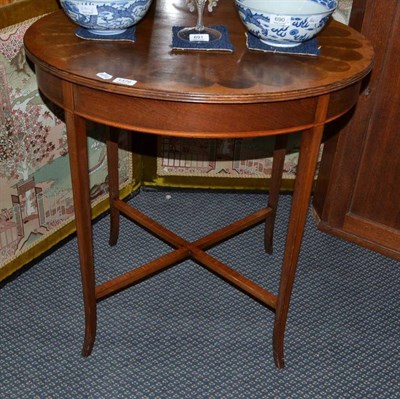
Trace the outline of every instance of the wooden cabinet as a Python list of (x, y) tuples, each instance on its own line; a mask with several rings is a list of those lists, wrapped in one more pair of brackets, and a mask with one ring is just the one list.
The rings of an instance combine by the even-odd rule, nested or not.
[[(396, 0), (387, 0), (378, 2), (374, 0), (354, 0), (350, 25), (358, 29), (373, 43), (376, 54), (374, 70), (364, 85), (360, 100), (352, 115), (329, 127), (328, 136), (325, 146), (314, 196), (314, 207), (318, 221), (318, 227), (322, 230), (352, 241), (371, 249), (400, 260), (400, 2)], [(341, 129), (341, 135), (336, 133)]]

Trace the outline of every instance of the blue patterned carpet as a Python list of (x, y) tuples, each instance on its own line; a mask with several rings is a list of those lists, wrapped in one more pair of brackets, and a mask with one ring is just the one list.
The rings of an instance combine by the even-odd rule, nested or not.
[[(271, 345), (273, 313), (190, 260), (101, 302), (98, 307), (98, 334), (93, 354), (85, 360), (80, 354), (83, 335), (83, 316), (76, 239), (71, 239), (39, 262), (5, 284), (0, 293), (0, 399), (49, 398), (93, 399), (144, 398), (189, 398), (247, 398), (343, 398), (400, 398), (400, 270), (398, 262), (318, 232), (310, 215), (308, 221), (294, 289), (286, 337), (286, 368), (278, 371), (274, 366)], [(165, 192), (144, 191), (132, 200), (138, 208), (151, 215), (185, 238), (192, 240), (265, 205), (266, 197), (260, 194), (189, 192), (171, 192), (168, 200)], [(281, 199), (277, 223), (274, 256), (264, 255), (262, 241), (262, 225), (212, 249), (212, 253), (250, 278), (276, 293), (291, 196), (285, 195)], [(101, 282), (163, 253), (170, 248), (126, 220), (122, 221), (121, 239), (116, 247), (108, 247), (108, 218), (103, 218), (94, 225), (97, 280)]]

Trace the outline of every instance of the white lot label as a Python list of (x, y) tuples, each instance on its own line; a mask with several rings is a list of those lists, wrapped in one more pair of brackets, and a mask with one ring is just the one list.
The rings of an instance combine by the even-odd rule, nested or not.
[(276, 15), (271, 18), (271, 23), (275, 24), (276, 25), (289, 25), (291, 21), (291, 17), (290, 16), (280, 15)]
[(96, 75), (101, 78), (105, 80), (110, 79), (113, 77), (113, 76), (105, 72), (99, 72), (101, 73), (97, 73)]
[(98, 15), (97, 7), (95, 4), (79, 3), (78, 2), (77, 7), (80, 13), (87, 15)]
[(116, 78), (112, 81), (115, 83), (124, 84), (122, 85), (132, 86), (136, 84), (137, 82), (136, 80), (132, 80), (123, 78)]
[(192, 42), (209, 42), (209, 35), (207, 34), (190, 34), (189, 37), (189, 41)]

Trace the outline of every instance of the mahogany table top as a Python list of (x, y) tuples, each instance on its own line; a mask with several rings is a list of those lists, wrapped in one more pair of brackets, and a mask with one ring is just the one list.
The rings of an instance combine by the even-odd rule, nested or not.
[[(221, 1), (211, 14), (205, 13), (205, 24), (224, 24), (228, 29), (231, 41), (236, 50), (232, 53), (224, 52), (177, 51), (171, 49), (172, 25), (192, 26), (196, 16), (188, 11), (184, 1), (156, 0), (152, 5), (147, 15), (137, 25), (135, 43), (125, 42), (106, 42), (83, 40), (73, 35), (76, 27), (61, 10), (44, 17), (29, 29), (25, 37), (25, 46), (29, 57), (43, 69), (60, 78), (77, 84), (115, 93), (144, 98), (175, 101), (215, 103), (251, 103), (288, 100), (320, 95), (340, 89), (358, 81), (368, 73), (371, 68), (373, 56), (372, 46), (360, 33), (333, 20), (317, 37), (321, 47), (319, 56), (308, 56), (267, 53), (247, 50), (245, 37), (246, 29), (240, 20), (233, 1)], [(137, 80), (137, 85), (129, 87), (103, 80), (95, 75), (100, 72), (106, 72), (116, 77)]]

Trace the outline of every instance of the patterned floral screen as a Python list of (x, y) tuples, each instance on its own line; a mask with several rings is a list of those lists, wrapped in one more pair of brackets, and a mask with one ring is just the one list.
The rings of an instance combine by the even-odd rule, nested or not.
[[(25, 31), (35, 19), (0, 30), (0, 280), (6, 269), (14, 270), (40, 253), (36, 246), (42, 244), (41, 248), (51, 247), (52, 237), (60, 238), (61, 234), (54, 234), (72, 221), (74, 217), (74, 211), (69, 169), (68, 151), (65, 126), (62, 120), (62, 112), (44, 103), (37, 89), (36, 78), (26, 60), (22, 44)], [(93, 202), (97, 203), (107, 197), (107, 174), (105, 145), (93, 137), (89, 140), (90, 156), (91, 195)], [(130, 153), (121, 150), (121, 166), (120, 171), (121, 185), (131, 184), (132, 179), (132, 163)], [(92, 128), (92, 137), (98, 135), (100, 127), (96, 126), (96, 131)], [(127, 140), (129, 136), (125, 135), (122, 140)]]

